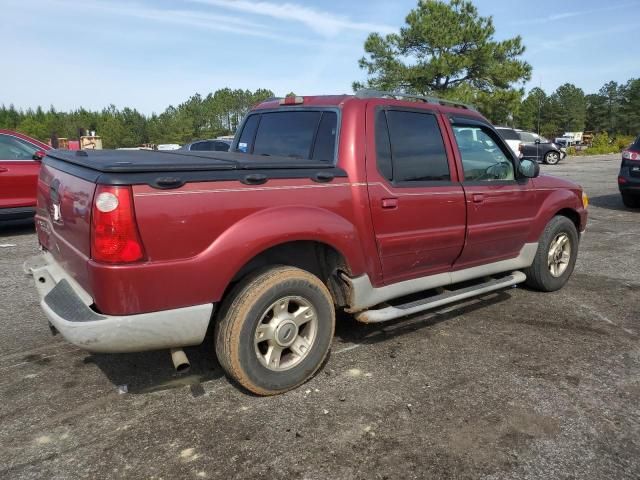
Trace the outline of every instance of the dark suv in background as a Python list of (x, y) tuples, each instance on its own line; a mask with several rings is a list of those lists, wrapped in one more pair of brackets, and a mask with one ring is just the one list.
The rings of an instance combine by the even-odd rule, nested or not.
[(535, 133), (521, 130), (504, 127), (496, 127), (496, 129), (505, 139), (510, 138), (518, 138), (521, 144), (520, 148), (523, 158), (544, 162), (545, 164), (554, 165), (566, 157), (566, 149), (560, 145), (553, 142)]
[(620, 172), (618, 178), (618, 183), (624, 205), (631, 208), (640, 208), (640, 135), (633, 144), (622, 152), (622, 162)]

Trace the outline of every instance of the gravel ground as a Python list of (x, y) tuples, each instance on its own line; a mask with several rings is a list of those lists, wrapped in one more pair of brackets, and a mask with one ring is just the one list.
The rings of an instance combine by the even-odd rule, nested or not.
[(214, 360), (211, 343), (187, 350), (193, 365), (190, 375), (178, 377), (172, 370), (168, 352), (118, 355), (91, 355), (49, 334), (30, 279), (20, 271), (23, 260), (37, 251), (32, 225), (0, 226), (0, 287), (2, 307), (0, 318), (0, 479), (186, 478), (401, 479), (420, 478), (572, 478), (587, 479), (640, 478), (640, 212), (623, 208), (615, 185), (619, 156), (570, 158), (543, 171), (578, 180), (591, 196), (590, 221), (573, 278), (563, 290), (548, 295), (517, 288), (425, 315), (378, 326), (362, 326), (346, 315), (340, 318), (331, 356), (322, 372), (298, 390), (269, 399), (250, 396), (227, 381)]

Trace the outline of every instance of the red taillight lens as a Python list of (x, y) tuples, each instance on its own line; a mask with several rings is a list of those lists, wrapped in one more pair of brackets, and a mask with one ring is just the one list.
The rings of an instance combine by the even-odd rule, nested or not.
[(98, 186), (95, 193), (92, 211), (92, 223), (91, 256), (96, 261), (110, 263), (126, 263), (138, 261), (144, 259), (144, 249), (138, 231), (135, 217), (132, 192), (130, 187)]
[(620, 176), (618, 178), (618, 182), (619, 184), (623, 184), (627, 183), (627, 181), (624, 177)]

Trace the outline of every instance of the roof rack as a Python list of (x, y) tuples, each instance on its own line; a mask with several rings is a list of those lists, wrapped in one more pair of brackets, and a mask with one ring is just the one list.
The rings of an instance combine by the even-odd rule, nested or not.
[(477, 109), (472, 105), (453, 100), (449, 100), (434, 96), (423, 96), (403, 93), (401, 92), (394, 92), (371, 89), (360, 89), (354, 94), (358, 98), (373, 98), (390, 97), (395, 99), (404, 98), (419, 100), (427, 103), (448, 106), (460, 107), (477, 112)]

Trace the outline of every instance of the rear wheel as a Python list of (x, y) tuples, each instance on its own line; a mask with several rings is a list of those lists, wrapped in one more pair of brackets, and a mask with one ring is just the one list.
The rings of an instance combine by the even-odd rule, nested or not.
[(532, 265), (524, 271), (527, 276), (526, 284), (534, 289), (547, 292), (558, 290), (564, 286), (573, 272), (578, 251), (578, 232), (572, 221), (563, 216), (555, 216), (547, 225), (539, 241), (538, 249)]
[(216, 351), (220, 364), (228, 375), (249, 391), (261, 395), (271, 395), (291, 390), (308, 380), (320, 368), (328, 353), (334, 332), (335, 312), (330, 293), (320, 279), (308, 272), (294, 267), (273, 267), (262, 271), (240, 283), (231, 293), (223, 305), (215, 331)]
[(622, 200), (624, 205), (629, 208), (640, 208), (640, 195), (637, 196), (623, 193), (622, 196)]
[(546, 164), (553, 165), (557, 164), (560, 160), (560, 154), (555, 151), (551, 151), (544, 155), (544, 163)]

